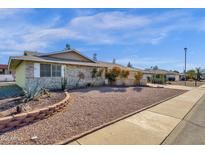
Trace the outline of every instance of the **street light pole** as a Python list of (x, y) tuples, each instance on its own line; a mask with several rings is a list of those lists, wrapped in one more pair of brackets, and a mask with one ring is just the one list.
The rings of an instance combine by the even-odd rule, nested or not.
[(185, 87), (186, 85), (186, 79), (187, 81), (186, 74), (186, 69), (187, 65), (186, 67), (187, 63), (187, 48), (184, 48), (185, 54), (185, 68), (184, 72), (185, 76)]

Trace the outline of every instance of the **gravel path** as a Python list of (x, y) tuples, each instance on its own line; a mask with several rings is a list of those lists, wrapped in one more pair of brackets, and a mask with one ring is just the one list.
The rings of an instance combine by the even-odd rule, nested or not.
[[(101, 87), (97, 88), (83, 89), (70, 91), (71, 95), (71, 101), (67, 107), (64, 111), (53, 116), (30, 125), (22, 127), (13, 131), (7, 132), (1, 135), (0, 136), (0, 144), (52, 144), (63, 140), (98, 126), (127, 114), (145, 107), (175, 95), (184, 91), (180, 90), (157, 88), (147, 88), (149, 87), (137, 88), (131, 87), (127, 88)], [(37, 135), (37, 139), (33, 142), (30, 138)]]

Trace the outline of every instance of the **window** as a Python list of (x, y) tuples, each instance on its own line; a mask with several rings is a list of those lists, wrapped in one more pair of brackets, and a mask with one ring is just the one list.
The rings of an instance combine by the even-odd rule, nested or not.
[(61, 65), (52, 65), (52, 77), (61, 77)]
[(53, 65), (49, 64), (40, 64), (40, 77), (61, 77), (61, 65), (51, 64)]
[(40, 77), (51, 77), (51, 65), (49, 64), (40, 64)]

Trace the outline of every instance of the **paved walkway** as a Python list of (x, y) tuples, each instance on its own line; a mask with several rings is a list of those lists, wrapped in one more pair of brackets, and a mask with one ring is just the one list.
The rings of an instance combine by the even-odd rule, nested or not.
[[(69, 144), (83, 144), (87, 145), (94, 144), (102, 144), (104, 145), (109, 144), (113, 145), (124, 144), (122, 145), (129, 144), (133, 145), (136, 144), (167, 144), (182, 143), (177, 139), (176, 141), (175, 137), (177, 133), (173, 133), (172, 137), (168, 135), (176, 128), (179, 127), (183, 128), (183, 124), (184, 118), (192, 109), (200, 99), (205, 93), (205, 86), (199, 88), (195, 88), (179, 96), (151, 108), (120, 121), (81, 138)], [(202, 124), (205, 128), (204, 119), (205, 116), (198, 119), (199, 120), (196, 125)], [(205, 139), (205, 130), (202, 130), (199, 125), (201, 133), (203, 131), (203, 136), (200, 136), (200, 132), (197, 137)], [(189, 133), (194, 128), (192, 128), (182, 135), (181, 139), (185, 138), (187, 134), (185, 133)], [(203, 111), (199, 106), (197, 110)], [(194, 116), (196, 120), (198, 115), (198, 114)], [(195, 132), (197, 135), (197, 128)], [(202, 106), (205, 108), (205, 105)], [(193, 121), (195, 121), (193, 117)], [(190, 137), (191, 142), (191, 134)]]

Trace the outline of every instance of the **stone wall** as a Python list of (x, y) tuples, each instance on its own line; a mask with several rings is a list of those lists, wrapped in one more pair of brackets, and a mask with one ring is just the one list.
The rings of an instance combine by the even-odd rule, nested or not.
[(25, 67), (26, 71), (25, 69), (26, 74), (26, 78), (33, 78), (34, 76), (34, 63), (32, 62), (26, 62), (26, 69)]
[(53, 90), (57, 89), (61, 89), (61, 79), (62, 81), (61, 77), (41, 77), (39, 78), (26, 78), (26, 88), (35, 89), (36, 87), (40, 88), (44, 88)]
[(105, 80), (105, 76), (104, 73), (106, 72), (103, 72), (102, 77), (97, 77), (99, 78), (92, 79), (92, 77), (91, 73), (93, 69), (93, 67), (79, 66), (73, 66), (69, 65), (66, 67), (65, 74), (66, 79), (67, 77), (67, 81), (68, 85), (67, 83), (68, 88), (72, 88), (75, 87), (77, 82), (78, 82), (79, 78), (78, 76), (81, 71), (83, 73), (85, 78), (81, 80), (80, 81), (78, 85), (81, 87), (83, 87), (89, 84), (91, 84), (95, 86), (104, 85)]
[[(76, 85), (79, 79), (79, 77), (78, 76), (81, 71), (84, 75), (84, 79), (80, 80), (78, 84), (78, 87), (84, 87), (90, 84), (91, 85), (97, 86), (104, 85), (105, 79), (105, 77), (104, 72), (102, 76), (103, 77), (100, 77), (93, 79), (91, 73), (94, 67), (82, 66), (78, 66), (66, 65), (64, 75), (67, 80), (67, 88), (70, 89), (76, 87)], [(33, 63), (26, 63), (26, 90), (27, 88), (31, 89), (35, 89), (38, 85), (38, 88), (55, 89), (61, 89), (62, 82), (62, 78), (60, 77), (41, 77), (35, 78), (34, 75), (34, 67)]]

